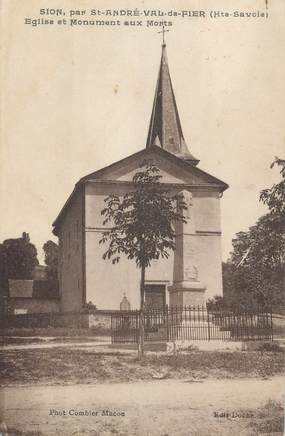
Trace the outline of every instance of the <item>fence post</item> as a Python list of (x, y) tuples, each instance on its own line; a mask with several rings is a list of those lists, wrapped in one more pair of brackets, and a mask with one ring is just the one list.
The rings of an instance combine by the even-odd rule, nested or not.
[(166, 305), (166, 327), (167, 337), (167, 341), (169, 341), (169, 327), (168, 312), (168, 305)]
[(208, 341), (210, 341), (210, 327), (209, 312), (208, 307), (206, 307), (207, 313), (207, 318), (208, 332)]

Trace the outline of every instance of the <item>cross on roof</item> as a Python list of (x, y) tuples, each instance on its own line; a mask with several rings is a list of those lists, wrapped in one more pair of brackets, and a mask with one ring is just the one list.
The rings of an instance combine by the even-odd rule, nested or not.
[(165, 44), (165, 36), (164, 38), (165, 33), (171, 31), (169, 30), (165, 30), (165, 26), (163, 26), (162, 29), (163, 30), (158, 32), (159, 34), (162, 33), (163, 43), (164, 46)]

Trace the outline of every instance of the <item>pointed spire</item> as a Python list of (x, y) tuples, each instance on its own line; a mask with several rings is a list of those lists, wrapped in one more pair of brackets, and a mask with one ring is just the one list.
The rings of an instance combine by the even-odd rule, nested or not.
[(161, 60), (157, 84), (155, 94), (152, 112), (149, 129), (146, 147), (152, 147), (153, 145), (157, 145), (180, 158), (189, 162), (193, 165), (197, 165), (199, 161), (190, 153), (184, 139), (177, 107), (174, 94), (169, 71), (166, 50), (166, 45), (163, 41)]

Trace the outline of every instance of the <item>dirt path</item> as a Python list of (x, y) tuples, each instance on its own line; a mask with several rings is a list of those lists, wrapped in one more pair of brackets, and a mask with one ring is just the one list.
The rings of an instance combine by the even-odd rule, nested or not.
[(81, 348), (103, 346), (107, 346), (112, 342), (108, 341), (97, 341), (99, 342), (93, 341), (86, 341), (82, 342), (82, 341), (78, 342), (74, 341), (75, 342), (65, 342), (55, 341), (57, 342), (45, 343), (31, 344), (9, 345), (5, 345), (1, 347), (1, 350), (5, 351), (6, 350), (21, 350), (42, 349), (46, 349), (63, 347), (68, 348)]
[[(202, 383), (187, 382), (187, 380), (164, 380), (149, 382), (66, 386), (53, 386), (7, 387), (2, 390), (2, 397), (4, 401), (2, 414), (7, 425), (15, 429), (25, 431), (39, 430), (45, 435), (144, 435), (184, 435), (207, 435), (211, 434), (224, 435), (250, 435), (255, 434), (246, 429), (245, 420), (241, 418), (230, 419), (214, 417), (214, 412), (235, 412), (241, 409), (255, 409), (265, 403), (269, 399), (280, 401), (282, 397), (283, 378), (275, 377), (270, 380), (245, 379), (239, 380), (207, 380)], [(102, 416), (102, 410), (116, 411), (126, 416)], [(88, 410), (89, 414), (85, 416), (75, 416), (75, 412)], [(49, 414), (51, 408), (64, 415)]]

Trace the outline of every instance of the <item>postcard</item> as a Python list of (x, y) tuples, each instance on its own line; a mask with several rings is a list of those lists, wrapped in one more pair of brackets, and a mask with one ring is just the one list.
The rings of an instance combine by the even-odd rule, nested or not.
[(0, 186), (1, 203), (0, 256), (1, 355), (0, 434), (7, 435), (222, 435), (284, 434), (283, 384), (285, 331), (284, 276), (285, 133), (284, 128), (285, 86), (285, 3), (281, 0), (109, 0), (1, 0), (1, 163)]

